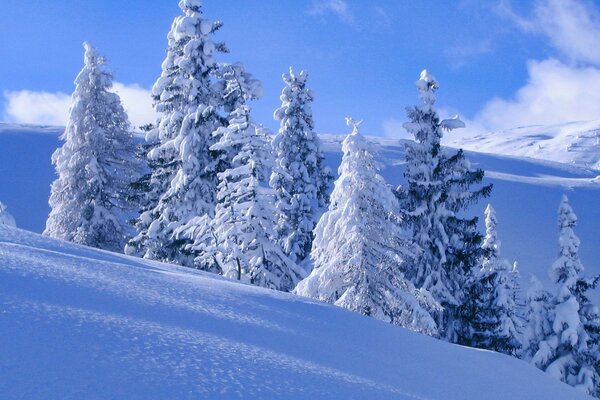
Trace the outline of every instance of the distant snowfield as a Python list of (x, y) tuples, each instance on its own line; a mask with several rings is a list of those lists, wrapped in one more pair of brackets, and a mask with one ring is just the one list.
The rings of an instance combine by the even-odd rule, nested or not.
[(454, 132), (445, 137), (444, 144), (450, 146), (480, 152), (526, 157), (553, 161), (588, 168), (600, 169), (600, 120), (595, 121), (573, 122), (564, 124), (547, 126), (529, 126), (475, 135), (470, 135), (467, 129)]
[(202, 272), (95, 250), (46, 238), (30, 232), (0, 226), (0, 395), (7, 399), (199, 399), (437, 399), (441, 400), (478, 399), (485, 393), (486, 400), (505, 399), (583, 399), (587, 397), (521, 361), (504, 355), (452, 345), (334, 307), (294, 296), (236, 283)]
[[(579, 224), (576, 231), (581, 239), (581, 256), (587, 275), (600, 274), (600, 170), (576, 166), (555, 161), (467, 151), (467, 156), (475, 166), (485, 169), (487, 176), (486, 181), (495, 184), (490, 201), (496, 209), (499, 222), (498, 231), (502, 246), (503, 255), (513, 261), (518, 261), (525, 289), (530, 273), (537, 274), (544, 283), (548, 283), (547, 272), (557, 254), (557, 227), (556, 220), (559, 201), (563, 193), (567, 194), (579, 218)], [(59, 127), (42, 127), (22, 125), (0, 124), (0, 199), (15, 218), (19, 227), (36, 232), (42, 232), (49, 210), (47, 202), (51, 182), (56, 178), (50, 159), (52, 153), (60, 144), (58, 137), (63, 129)], [(403, 171), (404, 147), (402, 141), (386, 138), (370, 137), (385, 168), (382, 174), (391, 185), (396, 186), (403, 182)], [(341, 135), (321, 135), (324, 143), (327, 164), (335, 173), (341, 160)], [(482, 217), (487, 202), (482, 202), (471, 209), (471, 214)], [(593, 297), (600, 303), (600, 292)], [(523, 140), (517, 135), (514, 141)]]

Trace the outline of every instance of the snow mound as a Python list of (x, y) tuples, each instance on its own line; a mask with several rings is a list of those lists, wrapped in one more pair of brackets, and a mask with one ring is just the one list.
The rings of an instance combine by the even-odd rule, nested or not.
[(469, 134), (468, 128), (463, 133), (449, 134), (445, 136), (444, 145), (480, 152), (527, 157), (552, 161), (600, 170), (600, 120), (585, 122), (576, 122), (547, 126), (529, 126), (480, 134)]
[(583, 399), (587, 397), (523, 362), (503, 355), (455, 346), (334, 307), (294, 296), (239, 284), (210, 274), (91, 249), (47, 238), (18, 229), (0, 226), (0, 371), (0, 391), (4, 398), (116, 398), (139, 399), (188, 398), (300, 399), (315, 398), (388, 399), (475, 399), (486, 393), (486, 399)]

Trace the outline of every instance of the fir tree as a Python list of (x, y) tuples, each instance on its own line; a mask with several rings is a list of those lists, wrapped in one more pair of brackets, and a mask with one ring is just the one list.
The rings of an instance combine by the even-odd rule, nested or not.
[(251, 120), (247, 102), (260, 96), (261, 88), (258, 82), (245, 72), (242, 64), (234, 64), (223, 69), (225, 109), (229, 111), (228, 126), (220, 128), (213, 134), (218, 141), (210, 149), (219, 156), (219, 167), (224, 170), (220, 173), (215, 217), (210, 226), (200, 229), (194, 228), (183, 233), (194, 239), (190, 249), (196, 253), (196, 266), (257, 285), (289, 292), (303, 276), (303, 272), (285, 255), (275, 241), (276, 214), (274, 207), (274, 193), (265, 186), (267, 175), (273, 164), (273, 156), (265, 129), (256, 126)]
[(16, 223), (14, 217), (7, 211), (7, 207), (1, 202), (0, 203), (0, 225), (3, 225), (12, 227), (16, 227)]
[(469, 206), (491, 193), (491, 185), (471, 190), (471, 186), (481, 183), (485, 172), (472, 169), (462, 150), (455, 153), (442, 149), (440, 142), (444, 129), (449, 130), (465, 126), (459, 119), (441, 120), (435, 109), (435, 94), (439, 84), (427, 71), (423, 71), (416, 85), (420, 94), (421, 104), (408, 109), (409, 122), (403, 126), (414, 135), (415, 141), (406, 144), (407, 187), (398, 189), (402, 211), (413, 230), (413, 243), (423, 250), (422, 256), (417, 259), (413, 270), (408, 272), (408, 276), (417, 287), (429, 291), (445, 310), (435, 316), (442, 335), (451, 341), (459, 341), (458, 334), (465, 322), (459, 311), (464, 298), (464, 285), (473, 268), (479, 268), (482, 255), (481, 241), (483, 237), (477, 230), (477, 218), (464, 218), (464, 212)]
[(232, 138), (225, 137), (219, 144), (241, 145), (241, 149), (233, 159), (231, 167), (219, 175), (220, 182), (219, 186), (217, 210), (214, 222), (217, 244), (224, 250), (221, 255), (223, 275), (256, 285), (283, 291), (291, 291), (304, 276), (304, 272), (287, 257), (276, 242), (274, 194), (266, 183), (266, 172), (272, 162), (272, 155), (269, 142), (260, 128), (250, 126), (241, 130)]
[(521, 284), (521, 277), (519, 267), (516, 261), (513, 264), (512, 269), (510, 273), (510, 280), (511, 296), (512, 300), (515, 305), (515, 311), (517, 318), (515, 321), (515, 326), (518, 333), (522, 336), (525, 328), (525, 309), (526, 305), (523, 296)]
[(73, 94), (69, 118), (66, 128), (61, 138), (64, 142), (63, 146), (55, 151), (51, 158), (59, 178), (53, 182), (49, 203), (52, 209), (48, 218), (44, 234), (51, 237), (112, 251), (122, 251), (126, 238), (125, 218), (130, 206), (127, 200), (127, 191), (132, 178), (136, 175), (138, 168), (134, 160), (135, 149), (126, 114), (117, 95), (108, 91), (112, 85), (112, 76), (106, 69), (106, 61), (93, 47), (85, 43), (84, 67), (75, 80), (76, 88)]
[(402, 274), (403, 263), (412, 262), (413, 253), (408, 252), (409, 247), (403, 238), (400, 222), (394, 213), (398, 205), (395, 196), (379, 173), (380, 166), (374, 158), (369, 145), (358, 131), (358, 124), (349, 119), (349, 124), (353, 125), (353, 132), (343, 141), (343, 158), (339, 170), (339, 177), (335, 184), (328, 211), (323, 215), (317, 225), (312, 251), (314, 267), (309, 277), (302, 281), (295, 290), (297, 294), (321, 300), (370, 316), (417, 331), (432, 335), (436, 334), (437, 328), (429, 310), (436, 310), (438, 306), (425, 289), (417, 290)]
[(598, 361), (598, 350), (594, 343), (594, 339), (586, 327), (591, 322), (597, 325), (596, 321), (589, 321), (590, 317), (597, 318), (597, 310), (593, 313), (589, 313), (591, 306), (585, 292), (594, 286), (594, 283), (584, 280), (580, 277), (583, 267), (578, 255), (580, 242), (573, 230), (578, 219), (569, 204), (567, 197), (563, 196), (559, 209), (558, 223), (559, 227), (559, 257), (553, 265), (550, 271), (550, 277), (557, 286), (557, 293), (554, 299), (552, 319), (552, 333), (539, 343), (539, 347), (532, 359), (532, 363), (556, 378), (590, 394), (599, 396), (600, 377), (596, 368)]
[(513, 286), (514, 282), (511, 278), (512, 269), (508, 261), (502, 258), (500, 252), (500, 242), (497, 236), (497, 220), (495, 211), (492, 206), (488, 205), (485, 211), (486, 236), (482, 244), (483, 252), (482, 270), (472, 269), (473, 276), (469, 285), (466, 298), (462, 307), (465, 321), (464, 331), (460, 336), (459, 343), (473, 347), (491, 350), (511, 355), (517, 355), (521, 346), (517, 329), (520, 324), (513, 299), (515, 290)]
[(218, 174), (219, 180), (215, 218), (212, 223), (210, 236), (206, 231), (200, 231), (194, 242), (196, 246), (212, 236), (212, 244), (202, 244), (204, 252), (196, 262), (213, 262), (212, 268), (220, 270), (225, 276), (260, 286), (283, 291), (291, 291), (303, 276), (303, 272), (286, 256), (276, 242), (274, 194), (266, 183), (267, 173), (273, 164), (273, 155), (265, 131), (253, 124), (250, 118), (250, 110), (244, 101), (253, 97), (253, 89), (249, 87), (240, 79), (236, 79), (240, 99), (237, 103), (237, 108), (231, 112), (227, 128), (222, 128), (219, 133), (219, 140), (211, 149), (225, 156), (231, 155), (225, 170)]
[(283, 74), (285, 85), (281, 96), (282, 106), (274, 112), (274, 118), (280, 122), (280, 128), (272, 143), (276, 156), (276, 167), (271, 176), (270, 184), (277, 194), (277, 207), (279, 211), (278, 232), (285, 252), (293, 261), (300, 263), (309, 256), (319, 206), (324, 208), (328, 201), (328, 187), (332, 178), (328, 169), (324, 165), (324, 159), (319, 138), (315, 133), (311, 107), (314, 93), (306, 87), (308, 74), (303, 71), (297, 74), (290, 68), (289, 74)]
[[(215, 91), (215, 80), (218, 70), (218, 65), (213, 57), (214, 53), (227, 51), (224, 45), (213, 42), (210, 37), (221, 27), (221, 23), (209, 21), (203, 17), (201, 0), (182, 0), (179, 5), (184, 14), (175, 19), (168, 37), (169, 45), (166, 58), (162, 66), (162, 74), (153, 87), (156, 111), (161, 114), (158, 126), (147, 135), (147, 140), (152, 147), (148, 154), (152, 171), (148, 187), (149, 203), (155, 204), (143, 211), (137, 223), (138, 235), (129, 243), (127, 252), (148, 258), (192, 266), (194, 258), (186, 249), (190, 241), (176, 235), (180, 228), (194, 222), (207, 224), (214, 211), (216, 185), (215, 160), (209, 150), (213, 142), (213, 132), (224, 123), (217, 112), (221, 102), (221, 95)], [(195, 227), (201, 230), (206, 227)]]
[(542, 284), (536, 277), (532, 276), (530, 280), (530, 286), (527, 292), (526, 326), (523, 334), (521, 358), (529, 362), (539, 349), (540, 343), (552, 334), (552, 323), (551, 325), (553, 299), (551, 294), (545, 290)]

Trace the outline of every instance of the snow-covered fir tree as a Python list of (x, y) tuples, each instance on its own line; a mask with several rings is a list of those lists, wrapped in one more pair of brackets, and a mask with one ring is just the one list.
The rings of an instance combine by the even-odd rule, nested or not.
[(459, 341), (458, 334), (464, 324), (459, 310), (464, 298), (464, 286), (472, 268), (479, 268), (482, 254), (481, 242), (483, 237), (477, 230), (477, 217), (466, 218), (464, 211), (471, 205), (490, 194), (492, 186), (485, 186), (471, 191), (470, 186), (480, 184), (485, 173), (478, 169), (472, 169), (462, 150), (455, 152), (442, 148), (440, 142), (444, 131), (465, 126), (458, 118), (441, 121), (435, 108), (435, 95), (439, 84), (428, 71), (423, 71), (416, 85), (420, 94), (421, 104), (407, 109), (410, 121), (403, 126), (414, 135), (415, 141), (406, 144), (406, 187), (398, 189), (398, 195), (401, 200), (401, 211), (413, 229), (413, 243), (422, 249), (422, 256), (417, 259), (414, 268), (406, 274), (417, 287), (429, 291), (445, 310), (435, 316), (442, 336), (451, 341)]
[[(254, 78), (251, 74), (246, 71), (244, 66), (240, 63), (231, 64), (225, 65), (220, 69), (219, 74), (220, 79), (218, 92), (222, 94), (222, 99), (224, 111), (228, 114), (227, 125), (220, 128), (213, 132), (213, 142), (218, 143), (225, 134), (231, 135), (242, 130), (242, 126), (248, 127), (253, 124), (250, 119), (249, 112), (249, 108), (244, 106), (250, 101), (258, 99), (262, 97), (263, 89), (260, 81)], [(214, 146), (211, 150), (214, 154), (217, 161), (216, 172), (222, 172), (231, 166), (232, 159), (238, 152), (241, 148), (242, 144), (240, 143), (235, 146), (221, 145)]]
[(527, 292), (526, 303), (526, 324), (523, 334), (522, 343), (521, 358), (529, 362), (539, 349), (540, 343), (552, 334), (552, 306), (554, 301), (552, 296), (549, 292), (545, 290), (541, 282), (533, 275), (530, 279), (530, 286)]
[(524, 299), (521, 284), (521, 276), (519, 266), (517, 260), (513, 264), (510, 274), (510, 286), (512, 291), (511, 296), (512, 300), (515, 305), (515, 311), (517, 318), (515, 321), (517, 331), (521, 337), (524, 331), (525, 323), (525, 308), (526, 304)]
[(532, 363), (556, 378), (592, 395), (600, 396), (600, 377), (596, 369), (599, 357), (597, 346), (594, 346), (594, 339), (586, 328), (592, 322), (597, 326), (597, 321), (589, 321), (590, 317), (597, 320), (598, 309), (592, 306), (584, 293), (595, 285), (581, 278), (583, 266), (579, 258), (579, 250), (580, 242), (574, 231), (577, 220), (576, 216), (568, 201), (567, 196), (562, 196), (558, 214), (559, 236), (559, 257), (555, 262), (550, 271), (550, 277), (557, 286), (557, 292), (554, 298), (553, 310), (551, 322), (552, 326), (552, 333), (539, 343), (539, 348), (532, 358)]
[(106, 68), (106, 60), (90, 45), (85, 43), (84, 67), (75, 80), (76, 88), (73, 94), (68, 123), (61, 138), (64, 142), (63, 146), (55, 151), (52, 158), (58, 177), (53, 183), (49, 202), (51, 209), (44, 234), (56, 238), (113, 251), (122, 251), (126, 240), (126, 215), (130, 206), (127, 200), (128, 187), (138, 170), (135, 160), (135, 147), (126, 114), (117, 95), (109, 91), (112, 85), (112, 77)]
[[(201, 235), (195, 238), (195, 247), (199, 244), (204, 252), (196, 262), (214, 262), (212, 269), (220, 270), (225, 276), (260, 286), (283, 291), (291, 291), (304, 276), (304, 271), (285, 255), (277, 243), (275, 229), (276, 219), (274, 191), (268, 187), (267, 176), (273, 162), (273, 155), (266, 132), (251, 122), (249, 108), (243, 101), (231, 113), (228, 127), (221, 129), (219, 141), (210, 149), (225, 155), (229, 154), (233, 155), (224, 171), (218, 174), (219, 181), (215, 216), (211, 226), (211, 234), (214, 240), (212, 246), (204, 243), (206, 231), (198, 231)], [(250, 94), (241, 97), (248, 99), (252, 97), (252, 92), (238, 79), (239, 90)]]
[(285, 252), (293, 261), (300, 263), (307, 258), (310, 252), (314, 228), (320, 207), (325, 207), (328, 201), (328, 188), (332, 178), (329, 170), (325, 165), (320, 141), (314, 130), (312, 111), (313, 92), (306, 86), (308, 76), (306, 72), (295, 73), (290, 67), (290, 72), (283, 75), (285, 86), (281, 95), (282, 106), (274, 112), (274, 118), (280, 122), (280, 128), (272, 142), (276, 155), (276, 167), (271, 176), (270, 184), (277, 194), (277, 206), (279, 213), (278, 230), (282, 246)]
[(7, 211), (7, 207), (1, 202), (0, 203), (0, 225), (3, 225), (12, 227), (16, 227), (16, 223), (14, 217)]
[(161, 114), (158, 126), (147, 135), (147, 140), (153, 147), (148, 153), (152, 174), (148, 186), (149, 206), (145, 208), (136, 224), (138, 235), (128, 243), (127, 252), (149, 258), (191, 266), (195, 257), (185, 250), (189, 241), (174, 234), (183, 226), (192, 223), (207, 224), (214, 211), (216, 186), (215, 161), (209, 149), (213, 142), (212, 133), (224, 123), (218, 113), (221, 99), (214, 81), (219, 69), (213, 54), (227, 51), (224, 45), (213, 42), (211, 36), (221, 27), (221, 23), (209, 21), (202, 15), (202, 0), (181, 0), (179, 4), (184, 15), (176, 17), (168, 36), (169, 45), (166, 58), (162, 66), (162, 74), (153, 87), (156, 111)]
[(317, 299), (433, 336), (438, 332), (430, 311), (440, 308), (425, 289), (417, 289), (404, 277), (402, 270), (406, 263), (413, 263), (414, 253), (409, 252), (410, 246), (406, 243), (396, 211), (399, 204), (392, 191), (379, 173), (380, 165), (375, 159), (368, 143), (358, 130), (358, 124), (349, 118), (348, 123), (353, 126), (353, 131), (343, 142), (343, 158), (339, 170), (339, 177), (335, 183), (328, 211), (321, 218), (316, 227), (312, 253), (314, 267), (310, 275), (298, 284), (295, 292), (300, 295)]
[(473, 269), (470, 281), (467, 285), (467, 294), (462, 307), (465, 323), (463, 331), (459, 337), (459, 343), (473, 347), (491, 350), (511, 355), (517, 355), (521, 347), (519, 335), (517, 328), (520, 324), (513, 298), (515, 291), (511, 264), (500, 255), (500, 242), (497, 235), (497, 220), (495, 211), (492, 206), (488, 205), (485, 211), (486, 234), (483, 243), (483, 260), (481, 270)]
[(223, 275), (247, 281), (255, 285), (283, 291), (291, 291), (304, 276), (304, 271), (285, 255), (276, 240), (275, 223), (275, 196), (264, 179), (266, 170), (272, 161), (272, 155), (268, 138), (260, 128), (250, 126), (249, 129), (241, 130), (237, 138), (228, 142), (234, 146), (238, 143), (242, 144), (242, 148), (232, 161), (231, 167), (219, 175), (220, 180), (216, 215), (214, 221), (217, 244), (224, 250), (221, 254)]

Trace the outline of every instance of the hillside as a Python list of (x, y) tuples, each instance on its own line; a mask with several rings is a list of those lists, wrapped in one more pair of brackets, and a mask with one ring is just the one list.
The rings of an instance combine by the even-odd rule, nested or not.
[(248, 286), (196, 271), (95, 250), (46, 238), (21, 230), (0, 226), (0, 336), (2, 352), (0, 359), (0, 392), (2, 398), (123, 399), (207, 398), (282, 399), (478, 399), (485, 393), (485, 399), (582, 399), (587, 397), (521, 361), (499, 354), (452, 345), (331, 306), (290, 295)]
[(500, 131), (489, 132), (484, 134), (469, 134), (468, 129), (464, 132), (453, 133), (445, 138), (444, 143), (449, 146), (480, 152), (525, 157), (544, 160), (548, 160), (581, 167), (600, 169), (600, 120), (594, 121), (576, 122), (547, 126), (528, 126)]
[[(467, 152), (468, 157), (474, 165), (486, 170), (486, 181), (494, 184), (493, 194), (489, 200), (496, 208), (499, 221), (498, 229), (504, 255), (512, 261), (518, 260), (525, 288), (529, 274), (534, 273), (547, 282), (547, 270), (556, 257), (557, 249), (556, 213), (561, 195), (567, 193), (580, 221), (576, 231), (582, 241), (581, 256), (588, 275), (600, 273), (600, 222), (600, 209), (598, 200), (600, 196), (600, 171), (555, 162), (519, 157), (473, 152)], [(42, 232), (49, 210), (47, 202), (50, 184), (54, 178), (54, 171), (50, 159), (52, 153), (60, 143), (58, 139), (61, 128), (0, 124), (0, 199), (15, 218), (19, 227), (36, 232)], [(371, 140), (384, 166), (383, 177), (395, 187), (403, 182), (403, 144), (397, 140), (372, 137)], [(341, 143), (343, 135), (322, 135), (325, 147), (327, 163), (335, 173), (341, 159)], [(473, 212), (482, 217), (486, 202), (474, 206)], [(600, 302), (600, 295), (595, 295), (596, 300)]]

